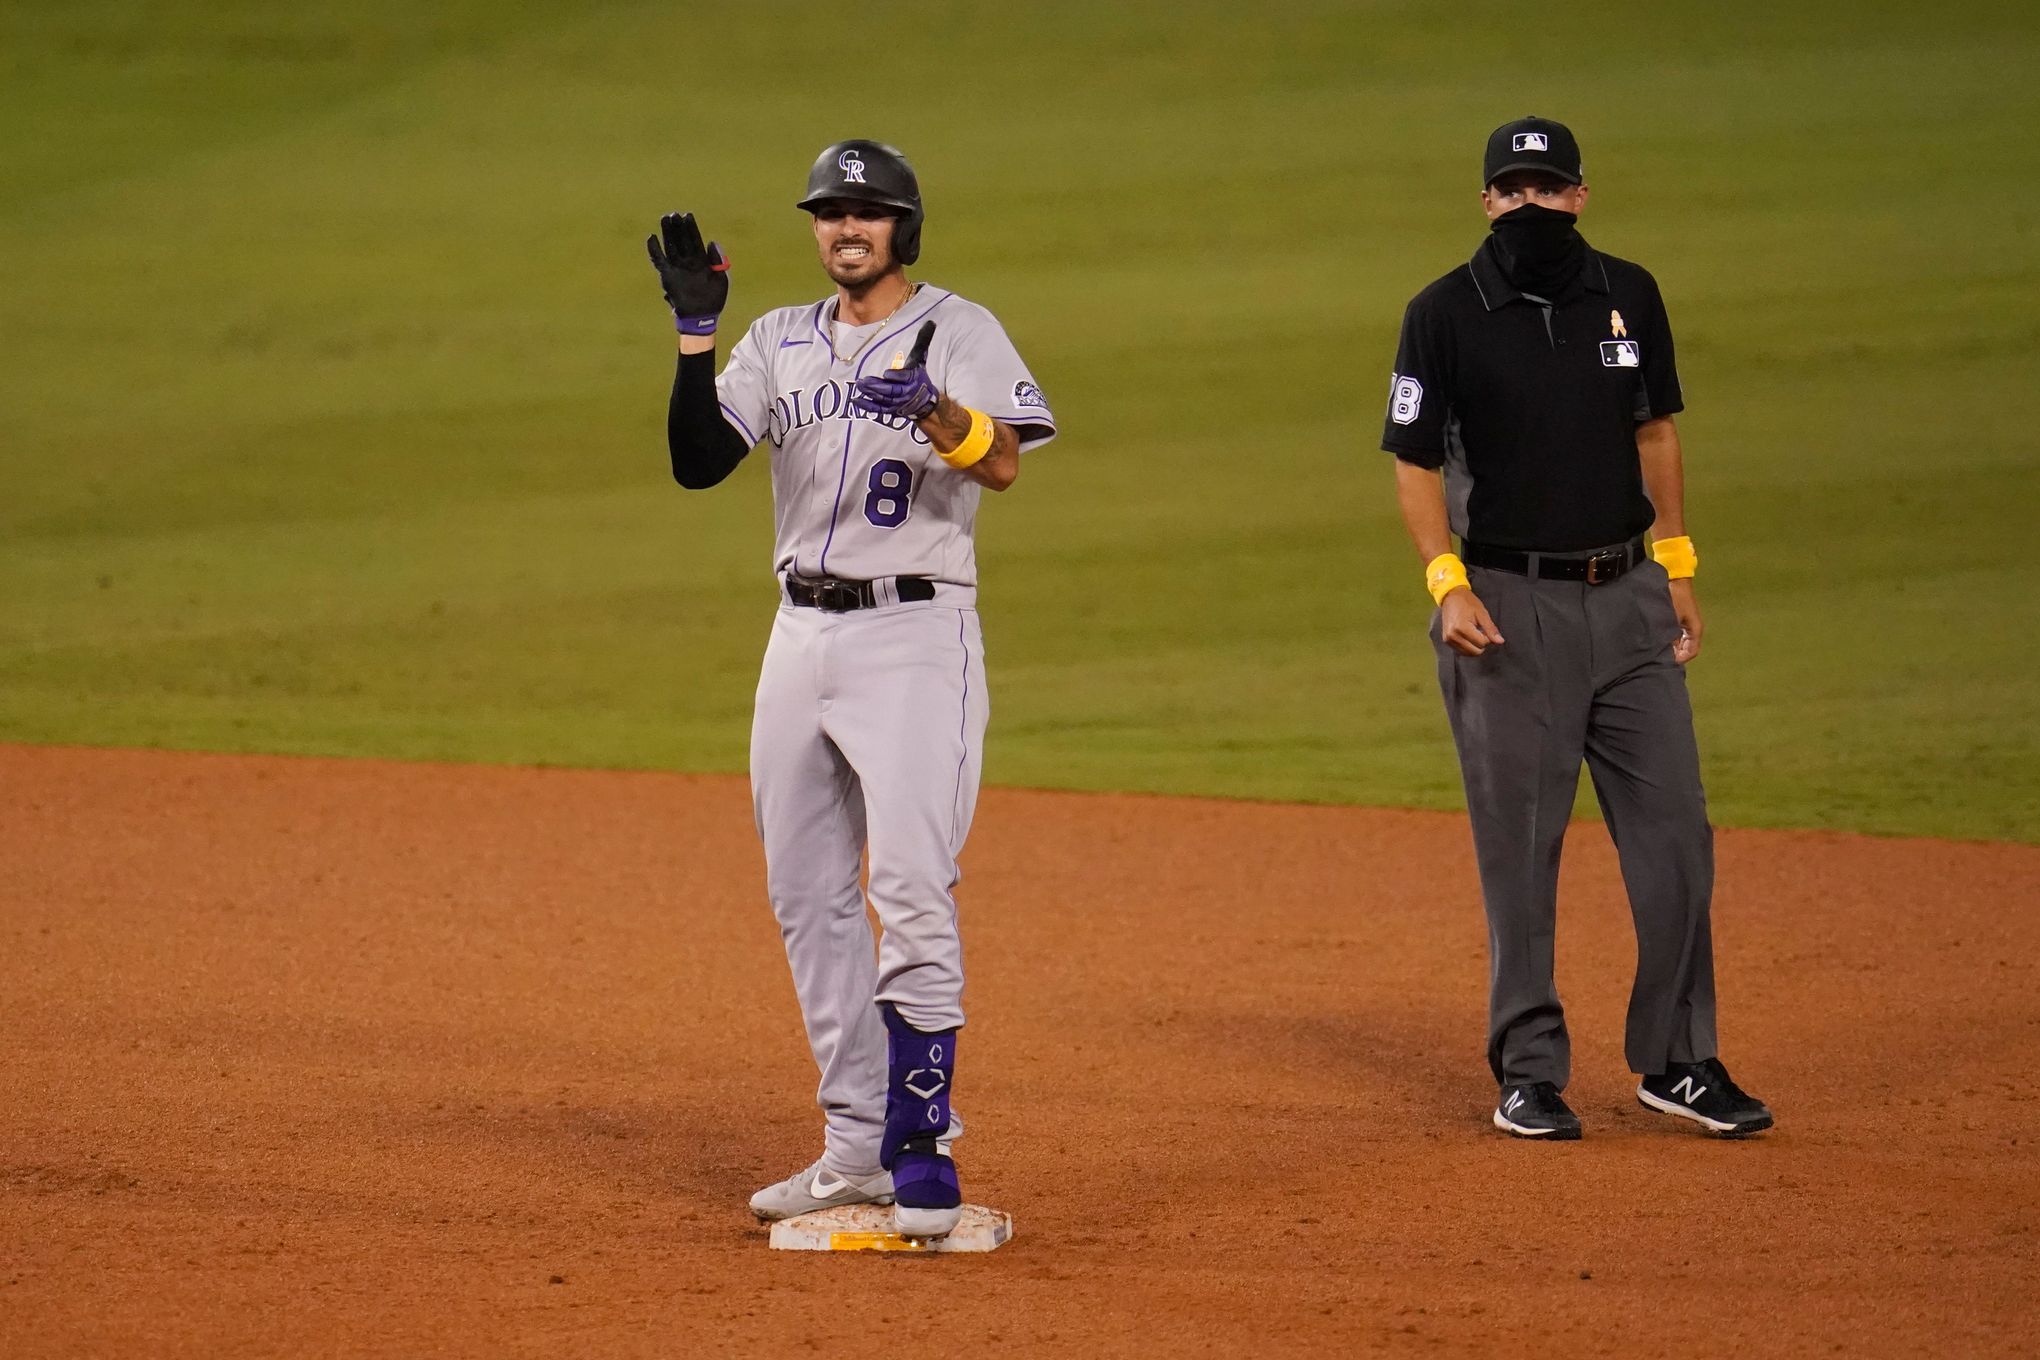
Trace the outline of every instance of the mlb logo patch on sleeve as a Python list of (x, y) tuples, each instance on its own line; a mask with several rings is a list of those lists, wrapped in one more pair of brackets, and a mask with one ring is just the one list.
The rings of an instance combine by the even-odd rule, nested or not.
[(1628, 340), (1613, 340), (1600, 342), (1601, 363), (1606, 367), (1633, 368), (1640, 366), (1640, 355), (1638, 343)]

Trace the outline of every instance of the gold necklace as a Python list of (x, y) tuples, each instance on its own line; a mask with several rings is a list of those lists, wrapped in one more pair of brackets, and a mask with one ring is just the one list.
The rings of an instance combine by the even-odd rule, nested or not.
[[(845, 363), (854, 358), (880, 334), (883, 328), (918, 290), (918, 285), (909, 281), (906, 290), (892, 311), (875, 323), (864, 323), (876, 327), (849, 356), (843, 356), (837, 350), (837, 343), (833, 324), (827, 340), (836, 363)], [(840, 318), (840, 298), (836, 316)]]

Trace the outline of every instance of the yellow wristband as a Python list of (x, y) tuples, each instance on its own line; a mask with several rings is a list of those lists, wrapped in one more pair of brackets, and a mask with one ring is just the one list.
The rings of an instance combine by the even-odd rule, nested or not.
[(1651, 555), (1665, 570), (1670, 579), (1681, 579), (1694, 577), (1699, 559), (1689, 536), (1656, 539), (1651, 545)]
[(1442, 606), (1443, 599), (1454, 590), (1464, 587), (1471, 589), (1464, 565), (1458, 555), (1448, 552), (1437, 557), (1427, 564), (1425, 571), (1425, 583), (1435, 603)]
[(990, 451), (994, 438), (994, 422), (989, 415), (971, 408), (964, 408), (971, 420), (970, 430), (958, 447), (940, 455), (947, 464), (960, 470), (968, 468), (983, 459)]

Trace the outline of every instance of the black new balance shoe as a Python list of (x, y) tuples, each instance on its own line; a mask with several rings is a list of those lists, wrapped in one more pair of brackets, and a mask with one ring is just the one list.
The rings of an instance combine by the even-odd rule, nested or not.
[(1664, 1074), (1643, 1077), (1637, 1091), (1639, 1102), (1648, 1108), (1694, 1121), (1723, 1138), (1743, 1138), (1773, 1127), (1773, 1114), (1761, 1101), (1738, 1088), (1717, 1057), (1698, 1063), (1671, 1063)]
[(1523, 1085), (1503, 1088), (1493, 1118), (1494, 1126), (1514, 1136), (1557, 1141), (1578, 1140), (1581, 1136), (1581, 1123), (1562, 1099), (1553, 1082), (1536, 1082)]

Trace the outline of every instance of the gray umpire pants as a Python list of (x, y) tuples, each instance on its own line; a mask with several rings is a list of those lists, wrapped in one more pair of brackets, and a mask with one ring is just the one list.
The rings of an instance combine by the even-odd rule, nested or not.
[(1618, 855), (1638, 940), (1638, 965), (1628, 1009), (1625, 1046), (1630, 1069), (1641, 1074), (1662, 1073), (1668, 1061), (1695, 1062), (1717, 1055), (1710, 919), (1714, 853), (1684, 672), (1671, 653), (1679, 628), (1662, 567), (1648, 561), (1611, 582), (1596, 586), (1471, 567), (1470, 582), (1506, 640), (1477, 657), (1464, 656), (1440, 641), (1438, 617), (1431, 626), (1443, 697), (1461, 764), (1490, 936), (1491, 982), (1488, 1057), (1498, 1084), (1569, 1083), (1570, 1047), (1554, 976), (1555, 916), (1561, 849), (1584, 758)]

